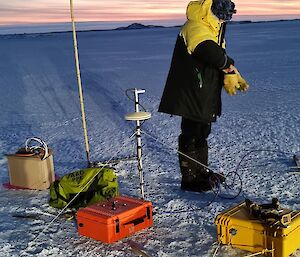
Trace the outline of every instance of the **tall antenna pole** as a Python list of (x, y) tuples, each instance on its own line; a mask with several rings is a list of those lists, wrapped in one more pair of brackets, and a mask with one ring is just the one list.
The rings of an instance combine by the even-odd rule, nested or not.
[(141, 125), (140, 121), (146, 120), (150, 118), (151, 117), (151, 113), (147, 112), (140, 112), (139, 109), (139, 94), (141, 94), (145, 92), (145, 90), (143, 89), (139, 89), (135, 88), (134, 90), (135, 100), (135, 111), (136, 112), (125, 115), (125, 119), (129, 121), (136, 121), (136, 131), (135, 136), (136, 134), (137, 148), (137, 154), (138, 168), (140, 180), (140, 185), (141, 195), (143, 199), (145, 198), (144, 189), (144, 179), (142, 161), (142, 153), (141, 132)]
[(84, 133), (85, 144), (86, 150), (86, 154), (89, 167), (91, 163), (90, 161), (90, 157), (89, 146), (87, 130), (86, 123), (84, 105), (83, 98), (82, 87), (80, 71), (79, 59), (78, 54), (77, 41), (75, 24), (74, 17), (73, 4), (73, 0), (70, 0), (70, 6), (72, 25), (73, 36), (74, 48), (75, 60), (76, 64), (76, 68), (78, 84), (79, 94), (81, 110), (82, 117), (82, 121)]

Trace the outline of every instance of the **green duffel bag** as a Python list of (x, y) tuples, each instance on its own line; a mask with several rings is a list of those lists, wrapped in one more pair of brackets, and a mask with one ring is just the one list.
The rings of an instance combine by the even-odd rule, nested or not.
[(76, 195), (76, 198), (72, 201), (68, 207), (73, 208), (85, 207), (89, 204), (108, 199), (118, 195), (118, 186), (117, 177), (113, 169), (107, 168), (88, 168), (86, 169), (78, 170), (63, 176), (62, 178), (53, 182), (50, 187), (50, 196), (49, 205), (56, 208), (64, 208)]

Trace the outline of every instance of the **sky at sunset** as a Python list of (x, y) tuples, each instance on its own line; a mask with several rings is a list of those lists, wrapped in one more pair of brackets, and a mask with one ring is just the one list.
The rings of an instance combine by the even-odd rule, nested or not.
[[(185, 9), (189, 0), (175, 0), (171, 1), (161, 0), (80, 0), (73, 0), (74, 4), (76, 20), (79, 21), (131, 21), (154, 20), (184, 20), (185, 16)], [(35, 23), (66, 22), (70, 21), (69, 8), (69, 0), (53, 0), (49, 1), (41, 0), (0, 0), (0, 25)], [(253, 0), (249, 1), (243, 0), (235, 0), (238, 12), (235, 18), (243, 17), (245, 15), (249, 15), (248, 17), (260, 15), (273, 15), (285, 17), (288, 15), (293, 18), (300, 18), (300, 0)]]

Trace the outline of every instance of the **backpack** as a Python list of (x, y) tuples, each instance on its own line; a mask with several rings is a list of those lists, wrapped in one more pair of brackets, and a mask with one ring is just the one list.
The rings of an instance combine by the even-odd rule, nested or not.
[(113, 169), (109, 168), (88, 168), (86, 169), (78, 170), (68, 174), (53, 182), (50, 187), (50, 196), (49, 205), (55, 208), (64, 208), (79, 192), (79, 195), (73, 200), (69, 206), (71, 208), (75, 208), (84, 207), (90, 204), (105, 200), (113, 197), (118, 195), (118, 186), (117, 177)]

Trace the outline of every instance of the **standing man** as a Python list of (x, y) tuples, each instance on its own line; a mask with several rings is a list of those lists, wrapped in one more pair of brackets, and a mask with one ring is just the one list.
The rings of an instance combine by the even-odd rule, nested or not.
[(179, 143), (179, 163), (182, 176), (181, 187), (183, 190), (200, 192), (211, 190), (212, 186), (211, 181), (220, 182), (225, 181), (221, 175), (213, 173), (207, 170), (208, 160), (208, 148), (207, 139), (211, 131), (211, 123), (216, 121), (217, 117), (221, 115), (221, 91), (223, 87), (228, 94), (235, 95), (237, 90), (246, 91), (249, 86), (234, 66), (234, 61), (226, 54), (224, 34), (225, 34), (226, 21), (231, 20), (233, 14), (236, 13), (235, 4), (229, 0), (201, 0), (190, 2), (187, 7), (187, 20), (178, 35), (173, 54), (171, 65), (163, 94), (158, 111), (174, 115), (178, 115), (182, 117), (181, 128), (181, 134), (178, 139)]

